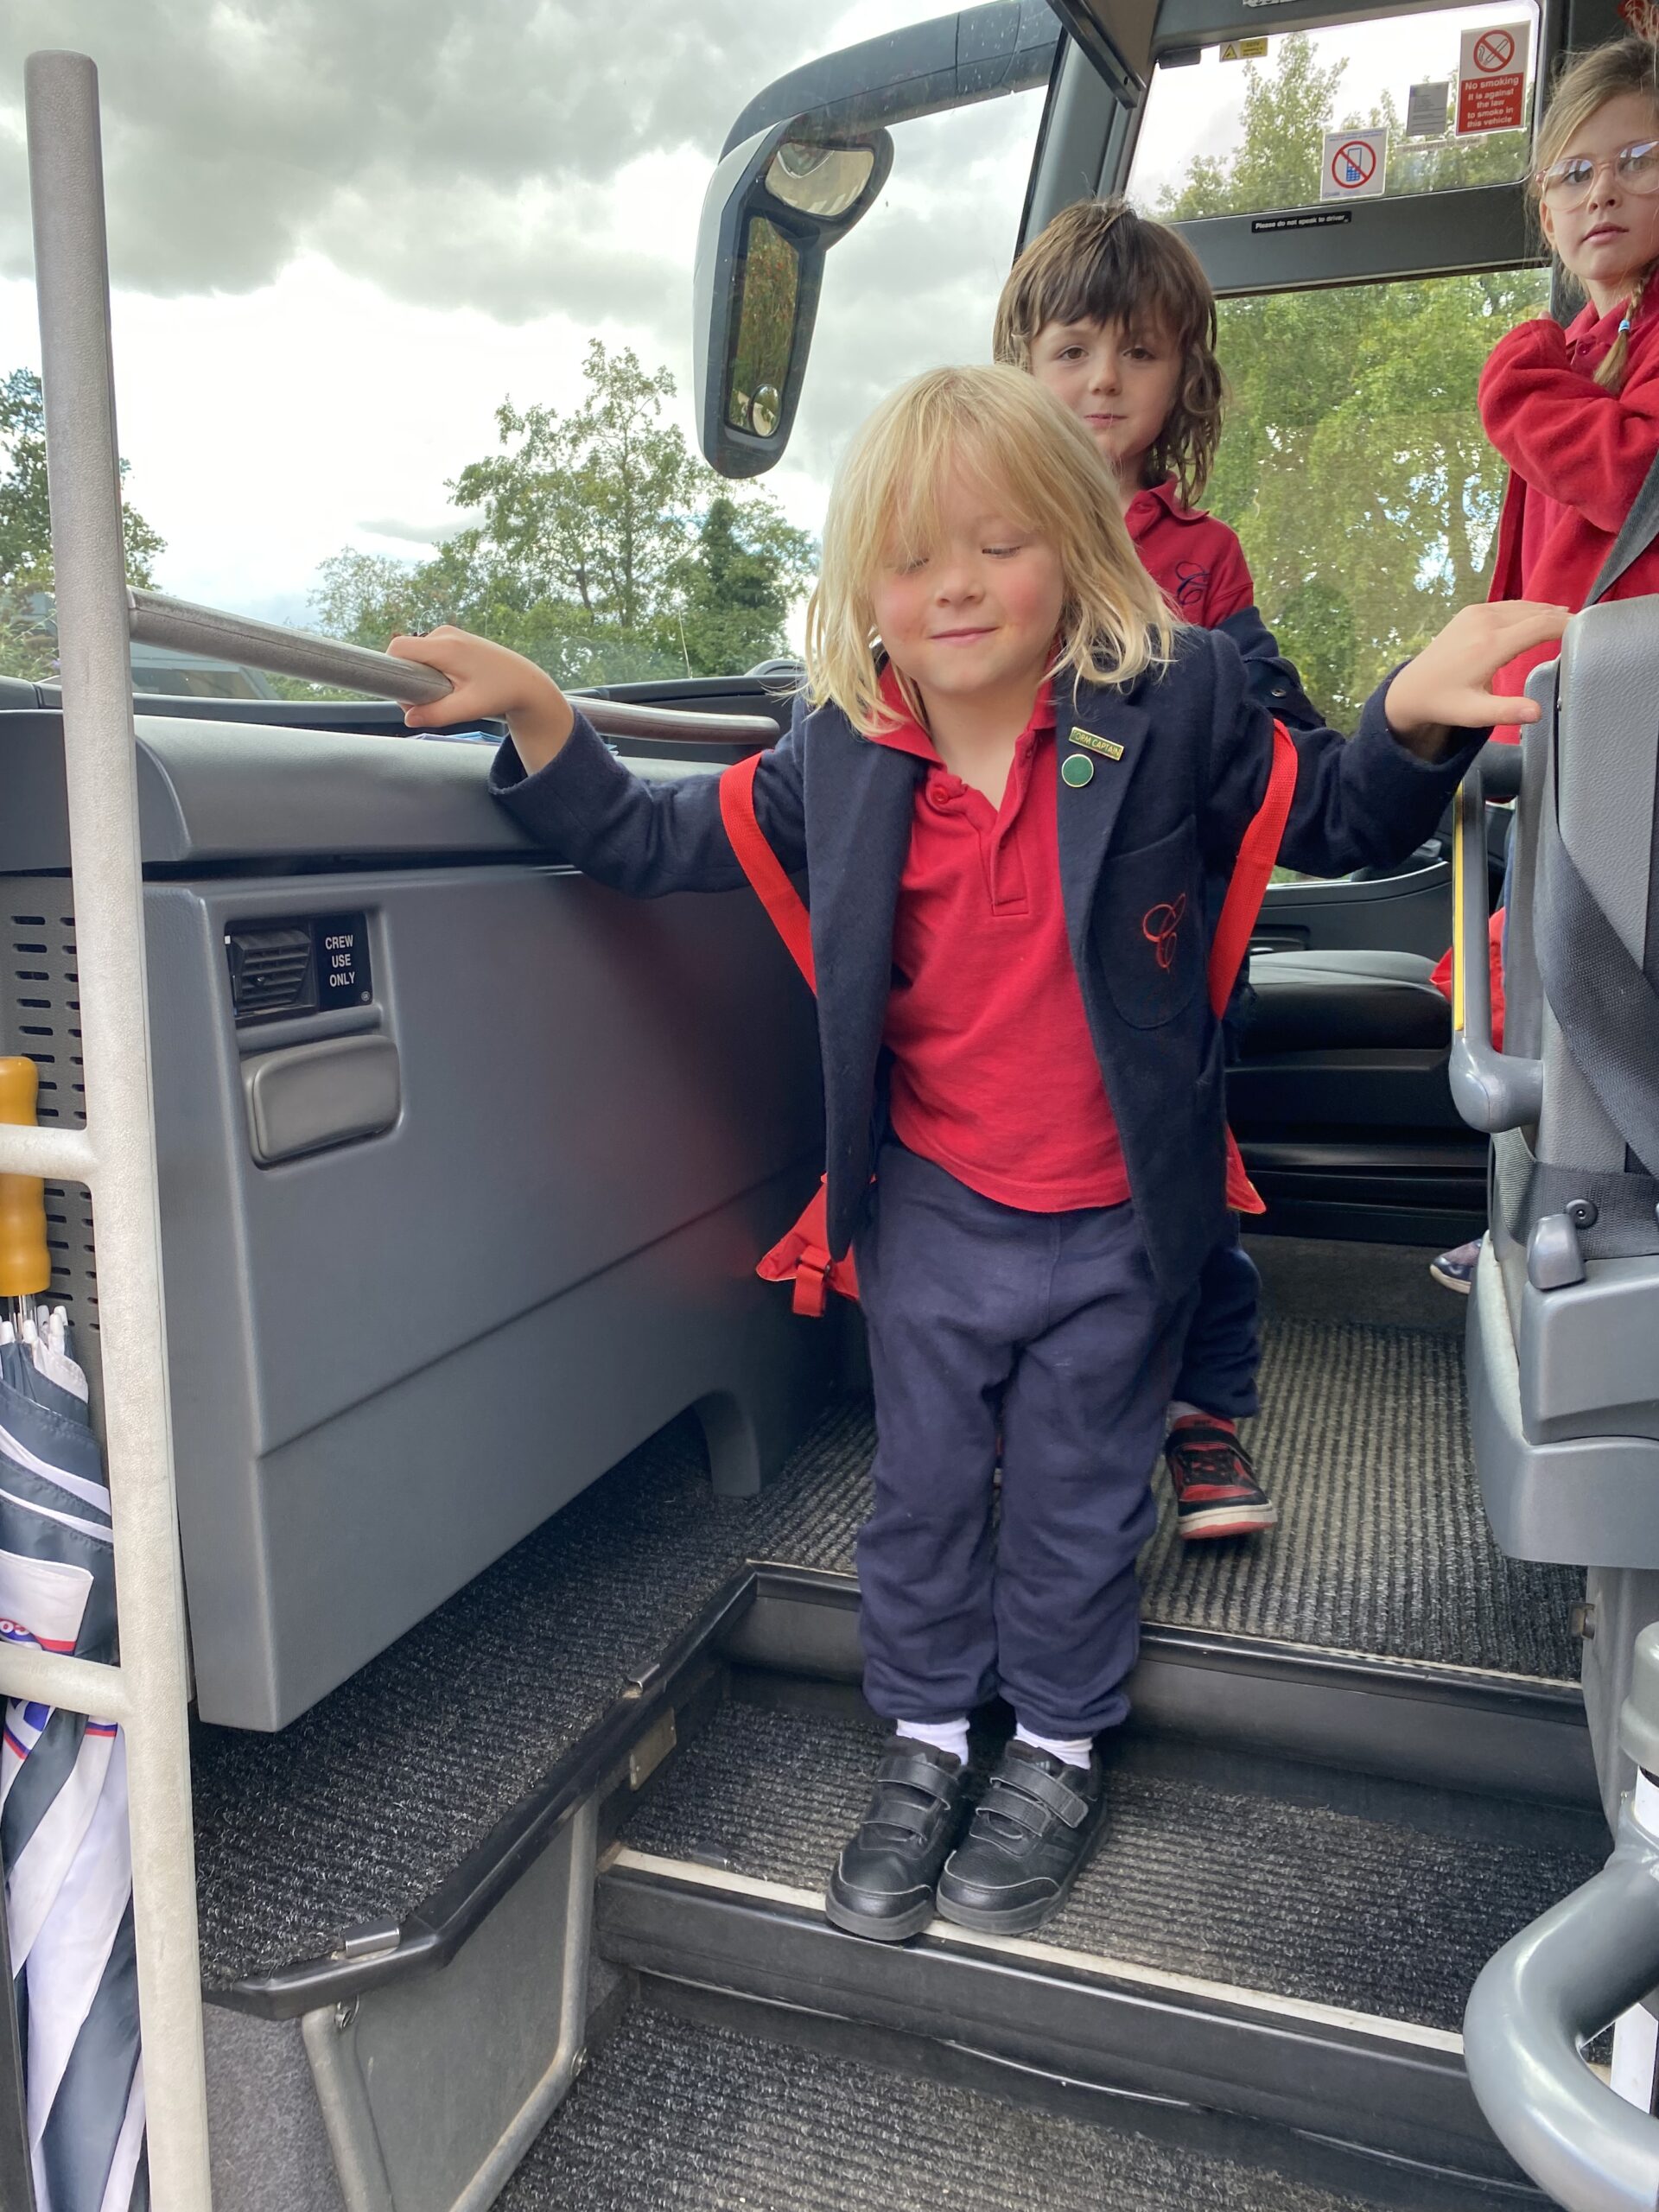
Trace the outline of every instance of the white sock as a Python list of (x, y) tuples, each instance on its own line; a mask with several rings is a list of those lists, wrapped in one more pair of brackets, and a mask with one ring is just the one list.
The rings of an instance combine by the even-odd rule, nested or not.
[(1213, 1418), (1199, 1408), (1187, 1402), (1172, 1401), (1166, 1408), (1166, 1433), (1172, 1430), (1179, 1421), (1190, 1418), (1205, 1419)]
[(935, 1724), (899, 1721), (895, 1724), (897, 1738), (916, 1741), (954, 1756), (966, 1764), (969, 1754), (968, 1722), (965, 1718)]
[(1075, 1739), (1052, 1739), (1036, 1734), (1021, 1724), (1016, 1726), (1015, 1740), (1041, 1750), (1062, 1760), (1069, 1765), (1085, 1769), (1090, 1765), (1092, 1748), (1092, 1739), (1088, 1738)]

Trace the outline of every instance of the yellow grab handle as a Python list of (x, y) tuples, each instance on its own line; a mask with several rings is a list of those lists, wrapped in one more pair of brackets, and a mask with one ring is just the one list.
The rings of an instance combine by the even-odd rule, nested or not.
[[(43, 1183), (40, 1178), (0, 1173), (0, 1296), (22, 1296), (46, 1291), (50, 1285), (51, 1264), (48, 1245)], [(0, 1058), (0, 1123), (35, 1126), (39, 1071), (34, 1061), (24, 1057)]]

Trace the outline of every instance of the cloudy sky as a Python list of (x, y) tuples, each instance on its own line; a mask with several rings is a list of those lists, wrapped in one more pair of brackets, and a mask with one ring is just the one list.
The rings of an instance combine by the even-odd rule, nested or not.
[[(113, 285), (118, 421), (132, 500), (168, 542), (158, 580), (177, 594), (296, 620), (318, 562), (343, 546), (415, 554), (449, 520), (444, 481), (491, 448), (499, 400), (568, 402), (591, 334), (672, 369), (690, 435), (690, 274), (701, 198), (728, 129), (745, 101), (784, 70), (876, 30), (939, 13), (938, 0), (782, 0), (763, 10), (737, 0), (9, 0), (0, 14), (0, 370), (38, 362), (23, 149), (22, 60), (48, 45), (90, 52), (100, 68)], [(789, 461), (771, 480), (793, 515), (816, 527), (836, 442), (898, 377), (936, 360), (985, 356), (990, 310), (1010, 257), (1043, 97), (1033, 92), (904, 129), (886, 200), (830, 257), (808, 389)]]
[[(21, 110), (23, 56), (48, 45), (90, 52), (101, 71), (119, 423), (132, 500), (168, 542), (158, 580), (179, 595), (299, 620), (318, 563), (343, 546), (413, 556), (454, 521), (444, 483), (492, 446), (497, 403), (569, 402), (591, 334), (672, 369), (690, 435), (690, 274), (702, 195), (727, 130), (747, 100), (783, 71), (855, 40), (944, 11), (935, 0), (7, 0), (0, 14), (0, 371), (38, 362)], [(791, 454), (769, 481), (795, 518), (815, 529), (838, 443), (880, 394), (905, 375), (942, 360), (985, 359), (992, 308), (1013, 251), (1044, 95), (1036, 91), (899, 129), (894, 169), (881, 202), (829, 257), (811, 361)], [(1213, 55), (1166, 79), (1149, 113), (1134, 181), (1146, 200), (1196, 151), (1219, 151), (1235, 137), (1246, 73)], [(1458, 13), (1342, 34), (1356, 102), (1383, 82), (1455, 64)]]

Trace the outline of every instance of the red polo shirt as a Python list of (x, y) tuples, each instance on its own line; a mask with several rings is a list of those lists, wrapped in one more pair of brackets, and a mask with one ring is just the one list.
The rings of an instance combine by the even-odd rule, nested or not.
[(929, 764), (916, 792), (910, 847), (899, 886), (893, 937), (893, 979), (883, 1036), (893, 1056), (889, 1110), (899, 1141), (983, 1196), (1020, 1210), (1044, 1212), (1117, 1205), (1130, 1196), (1122, 1147), (1100, 1072), (1068, 944), (1060, 882), (1056, 811), (1058, 773), (1052, 687), (1045, 684), (1016, 749), (1000, 808), (947, 769), (889, 677), (883, 694), (905, 722), (874, 739)]
[(1255, 602), (1254, 585), (1239, 540), (1232, 530), (1208, 513), (1185, 508), (1177, 499), (1172, 484), (1166, 481), (1141, 490), (1128, 506), (1124, 518), (1141, 563), (1183, 619), (1195, 626), (1211, 629)]

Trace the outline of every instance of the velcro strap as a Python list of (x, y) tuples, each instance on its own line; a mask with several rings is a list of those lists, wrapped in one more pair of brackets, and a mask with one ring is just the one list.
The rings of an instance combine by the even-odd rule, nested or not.
[(920, 1839), (928, 1834), (937, 1815), (937, 1808), (932, 1802), (921, 1803), (912, 1798), (884, 1797), (879, 1799), (867, 1810), (862, 1825), (875, 1828), (894, 1830)]
[(953, 1778), (931, 1762), (910, 1753), (897, 1751), (887, 1754), (880, 1762), (876, 1777), (877, 1784), (895, 1783), (915, 1789), (943, 1801), (950, 1796)]
[(1073, 1788), (1032, 1762), (1006, 1762), (999, 1765), (985, 1802), (988, 1808), (1007, 1817), (1020, 1818), (1019, 1814), (997, 1801), (1004, 1791), (1037, 1802), (1070, 1828), (1079, 1827), (1089, 1813), (1089, 1802)]
[(802, 1253), (797, 1262), (791, 1300), (791, 1309), (797, 1315), (820, 1319), (826, 1311), (830, 1262), (828, 1252), (809, 1249)]

